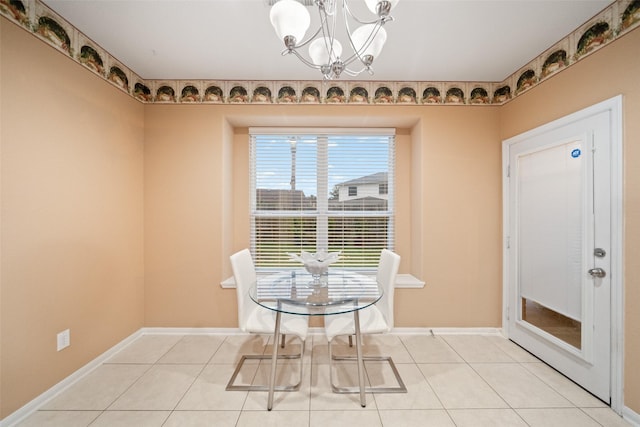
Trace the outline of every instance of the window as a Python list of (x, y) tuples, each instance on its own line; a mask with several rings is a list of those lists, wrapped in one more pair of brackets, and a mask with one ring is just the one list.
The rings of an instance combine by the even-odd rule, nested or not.
[[(303, 250), (313, 252), (320, 250), (341, 251), (342, 255), (336, 266), (369, 269), (376, 268), (381, 248), (393, 249), (394, 213), (393, 194), (395, 151), (394, 130), (328, 130), (324, 129), (294, 130), (250, 128), (251, 192), (251, 249), (257, 269), (299, 265), (289, 259), (288, 253), (298, 253)], [(383, 195), (380, 190), (382, 184), (387, 189)]]
[(380, 195), (384, 195), (388, 194), (388, 184), (386, 183), (380, 183), (379, 185), (379, 189), (378, 191)]

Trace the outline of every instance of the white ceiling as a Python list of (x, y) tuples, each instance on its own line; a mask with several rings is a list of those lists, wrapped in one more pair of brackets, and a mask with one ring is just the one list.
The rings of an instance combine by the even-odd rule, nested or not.
[[(283, 46), (270, 25), (268, 0), (43, 0), (47, 5), (143, 79), (220, 80), (321, 80), (320, 72), (306, 67), (291, 55), (281, 57)], [(502, 81), (579, 27), (610, 4), (612, 0), (401, 0), (391, 14), (396, 19), (386, 25), (388, 40), (380, 56), (374, 63), (375, 75), (371, 78), (365, 73), (358, 78), (385, 81)], [(366, 14), (367, 10), (357, 6), (362, 0), (350, 0), (353, 9)]]

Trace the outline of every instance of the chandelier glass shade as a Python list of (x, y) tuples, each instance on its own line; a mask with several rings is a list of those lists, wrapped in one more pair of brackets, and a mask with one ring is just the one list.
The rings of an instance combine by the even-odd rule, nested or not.
[[(271, 8), (270, 19), (277, 35), (286, 45), (281, 55), (293, 54), (309, 67), (320, 70), (325, 79), (339, 78), (342, 73), (352, 76), (356, 76), (364, 71), (373, 74), (372, 63), (379, 55), (388, 37), (383, 25), (393, 19), (390, 13), (399, 0), (363, 0), (367, 7), (375, 16), (367, 20), (363, 20), (355, 16), (350, 9), (348, 0), (314, 0), (314, 6), (319, 14), (320, 26), (309, 38), (304, 39), (311, 22), (311, 17), (307, 8), (297, 0), (279, 0)], [(347, 40), (346, 46), (352, 50), (348, 57), (343, 56), (343, 46), (336, 36), (338, 16), (342, 16)], [(354, 23), (359, 26), (353, 32), (349, 25)], [(305, 46), (308, 50), (308, 56), (301, 52)]]

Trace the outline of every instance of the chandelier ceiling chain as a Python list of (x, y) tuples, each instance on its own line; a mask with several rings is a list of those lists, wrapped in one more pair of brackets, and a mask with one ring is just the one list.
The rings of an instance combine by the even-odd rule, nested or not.
[[(284, 42), (285, 48), (281, 55), (293, 54), (309, 67), (320, 70), (325, 79), (338, 79), (342, 73), (352, 76), (356, 76), (365, 71), (373, 75), (372, 62), (378, 57), (387, 38), (385, 23), (394, 20), (390, 13), (399, 0), (363, 0), (368, 9), (375, 15), (375, 19), (363, 20), (357, 17), (350, 9), (348, 0), (313, 0), (319, 15), (320, 26), (307, 40), (303, 40), (312, 20), (306, 6), (295, 0), (280, 0), (273, 5), (270, 12), (270, 20), (279, 38)], [(344, 59), (342, 55), (342, 45), (336, 35), (338, 16), (338, 5), (342, 10), (342, 16), (348, 44), (353, 53)], [(350, 26), (350, 20), (361, 25), (352, 32)], [(308, 59), (300, 50), (308, 45)], [(356, 70), (348, 67), (359, 64), (360, 68)]]

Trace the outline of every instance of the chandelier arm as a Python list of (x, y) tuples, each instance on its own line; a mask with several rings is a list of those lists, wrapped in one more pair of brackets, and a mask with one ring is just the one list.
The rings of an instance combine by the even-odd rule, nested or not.
[(312, 41), (313, 41), (316, 36), (322, 31), (322, 27), (319, 27), (314, 34), (309, 37), (304, 41), (298, 44), (298, 42), (294, 48), (294, 50), (303, 47), (307, 45)]
[(334, 43), (336, 35), (337, 15), (337, 8), (335, 0), (331, 0), (334, 1), (333, 5), (334, 9), (333, 11), (334, 13), (331, 22), (331, 27), (329, 30), (329, 26), (327, 23), (327, 29), (329, 33), (329, 37), (328, 39), (330, 44), (329, 46), (325, 46), (329, 54), (328, 58), (331, 63), (335, 61), (331, 59), (335, 57), (334, 52)]
[(356, 60), (356, 59), (360, 61), (360, 63), (364, 64), (364, 62), (362, 58), (356, 54), (355, 53), (350, 56), (350, 57), (343, 61), (346, 67), (347, 66), (355, 62)]
[[(328, 67), (330, 70), (338, 58), (334, 51), (335, 31), (337, 22), (336, 7), (335, 0), (329, 0), (331, 4), (329, 6), (332, 10), (328, 13), (324, 0), (316, 0), (316, 4), (318, 7), (318, 12), (320, 16), (320, 26), (312, 38), (313, 38), (321, 32), (325, 50), (328, 54), (329, 64), (313, 65), (322, 71), (323, 67)], [(326, 74), (324, 74), (325, 79), (330, 77)]]
[[(315, 0), (314, 2), (319, 9), (321, 9), (325, 10), (326, 15), (331, 16), (335, 15), (336, 9), (336, 1), (338, 0)], [(328, 8), (327, 6), (328, 3)]]
[[(318, 11), (320, 22), (320, 26), (314, 37), (322, 31), (323, 37), (327, 37), (327, 33), (330, 33), (329, 22), (329, 16), (332, 16), (331, 20), (333, 21), (335, 27), (335, 13), (333, 14), (329, 13), (324, 6), (319, 6)], [(318, 3), (318, 0), (315, 1)]]
[(343, 71), (343, 73), (353, 77), (359, 75), (364, 69), (360, 71), (354, 71), (347, 68), (346, 67)]
[[(321, 32), (324, 34), (324, 27), (328, 19), (326, 13), (322, 14), (321, 8), (319, 8), (320, 20), (320, 25), (316, 31), (304, 41), (296, 44), (292, 51), (303, 47), (307, 45), (315, 39)], [(289, 53), (289, 49), (285, 49), (285, 53)], [(316, 5), (318, 1), (316, 0)]]
[(306, 65), (313, 69), (321, 70), (321, 66), (315, 64), (311, 62), (303, 56), (295, 49), (292, 50), (287, 52), (287, 53), (291, 53), (295, 55), (298, 59)]
[[(369, 35), (363, 46), (359, 49), (357, 49), (352, 39), (349, 24), (347, 17), (347, 9), (343, 9), (344, 13), (345, 26), (347, 30), (347, 37), (349, 41), (350, 46), (354, 53), (349, 57), (343, 61), (345, 66), (353, 62), (356, 58), (366, 66), (361, 72), (365, 69), (369, 69), (362, 55), (371, 44), (375, 38), (385, 21), (380, 20), (374, 21), (375, 27)], [(344, 0), (344, 4), (346, 4), (346, 0)]]
[(360, 57), (359, 53), (355, 46), (351, 37), (351, 32), (349, 24), (348, 15), (352, 15), (348, 8), (348, 4), (347, 0), (343, 0), (343, 17), (347, 35), (348, 40), (352, 50), (355, 53), (344, 60), (345, 67), (354, 61), (356, 57), (362, 61)]
[(369, 75), (374, 75), (374, 71), (372, 67), (370, 66), (363, 66), (363, 68), (358, 71), (355, 71), (351, 69), (345, 67), (342, 72), (352, 77), (360, 75), (362, 72), (367, 71)]
[[(316, 0), (316, 5), (318, 5), (318, 10), (320, 21), (320, 25), (316, 33), (308, 40), (310, 41), (315, 38), (318, 34), (322, 33), (322, 36), (325, 41), (325, 48), (329, 54), (329, 58), (331, 58), (333, 43), (334, 39), (336, 18), (335, 15), (335, 3), (332, 3), (333, 7), (333, 13), (327, 11), (325, 6), (325, 2), (321, 0)], [(329, 40), (331, 44), (331, 48), (326, 44), (326, 40)], [(329, 22), (333, 23), (332, 24), (332, 28), (329, 27)], [(329, 17), (332, 16), (331, 20)]]

